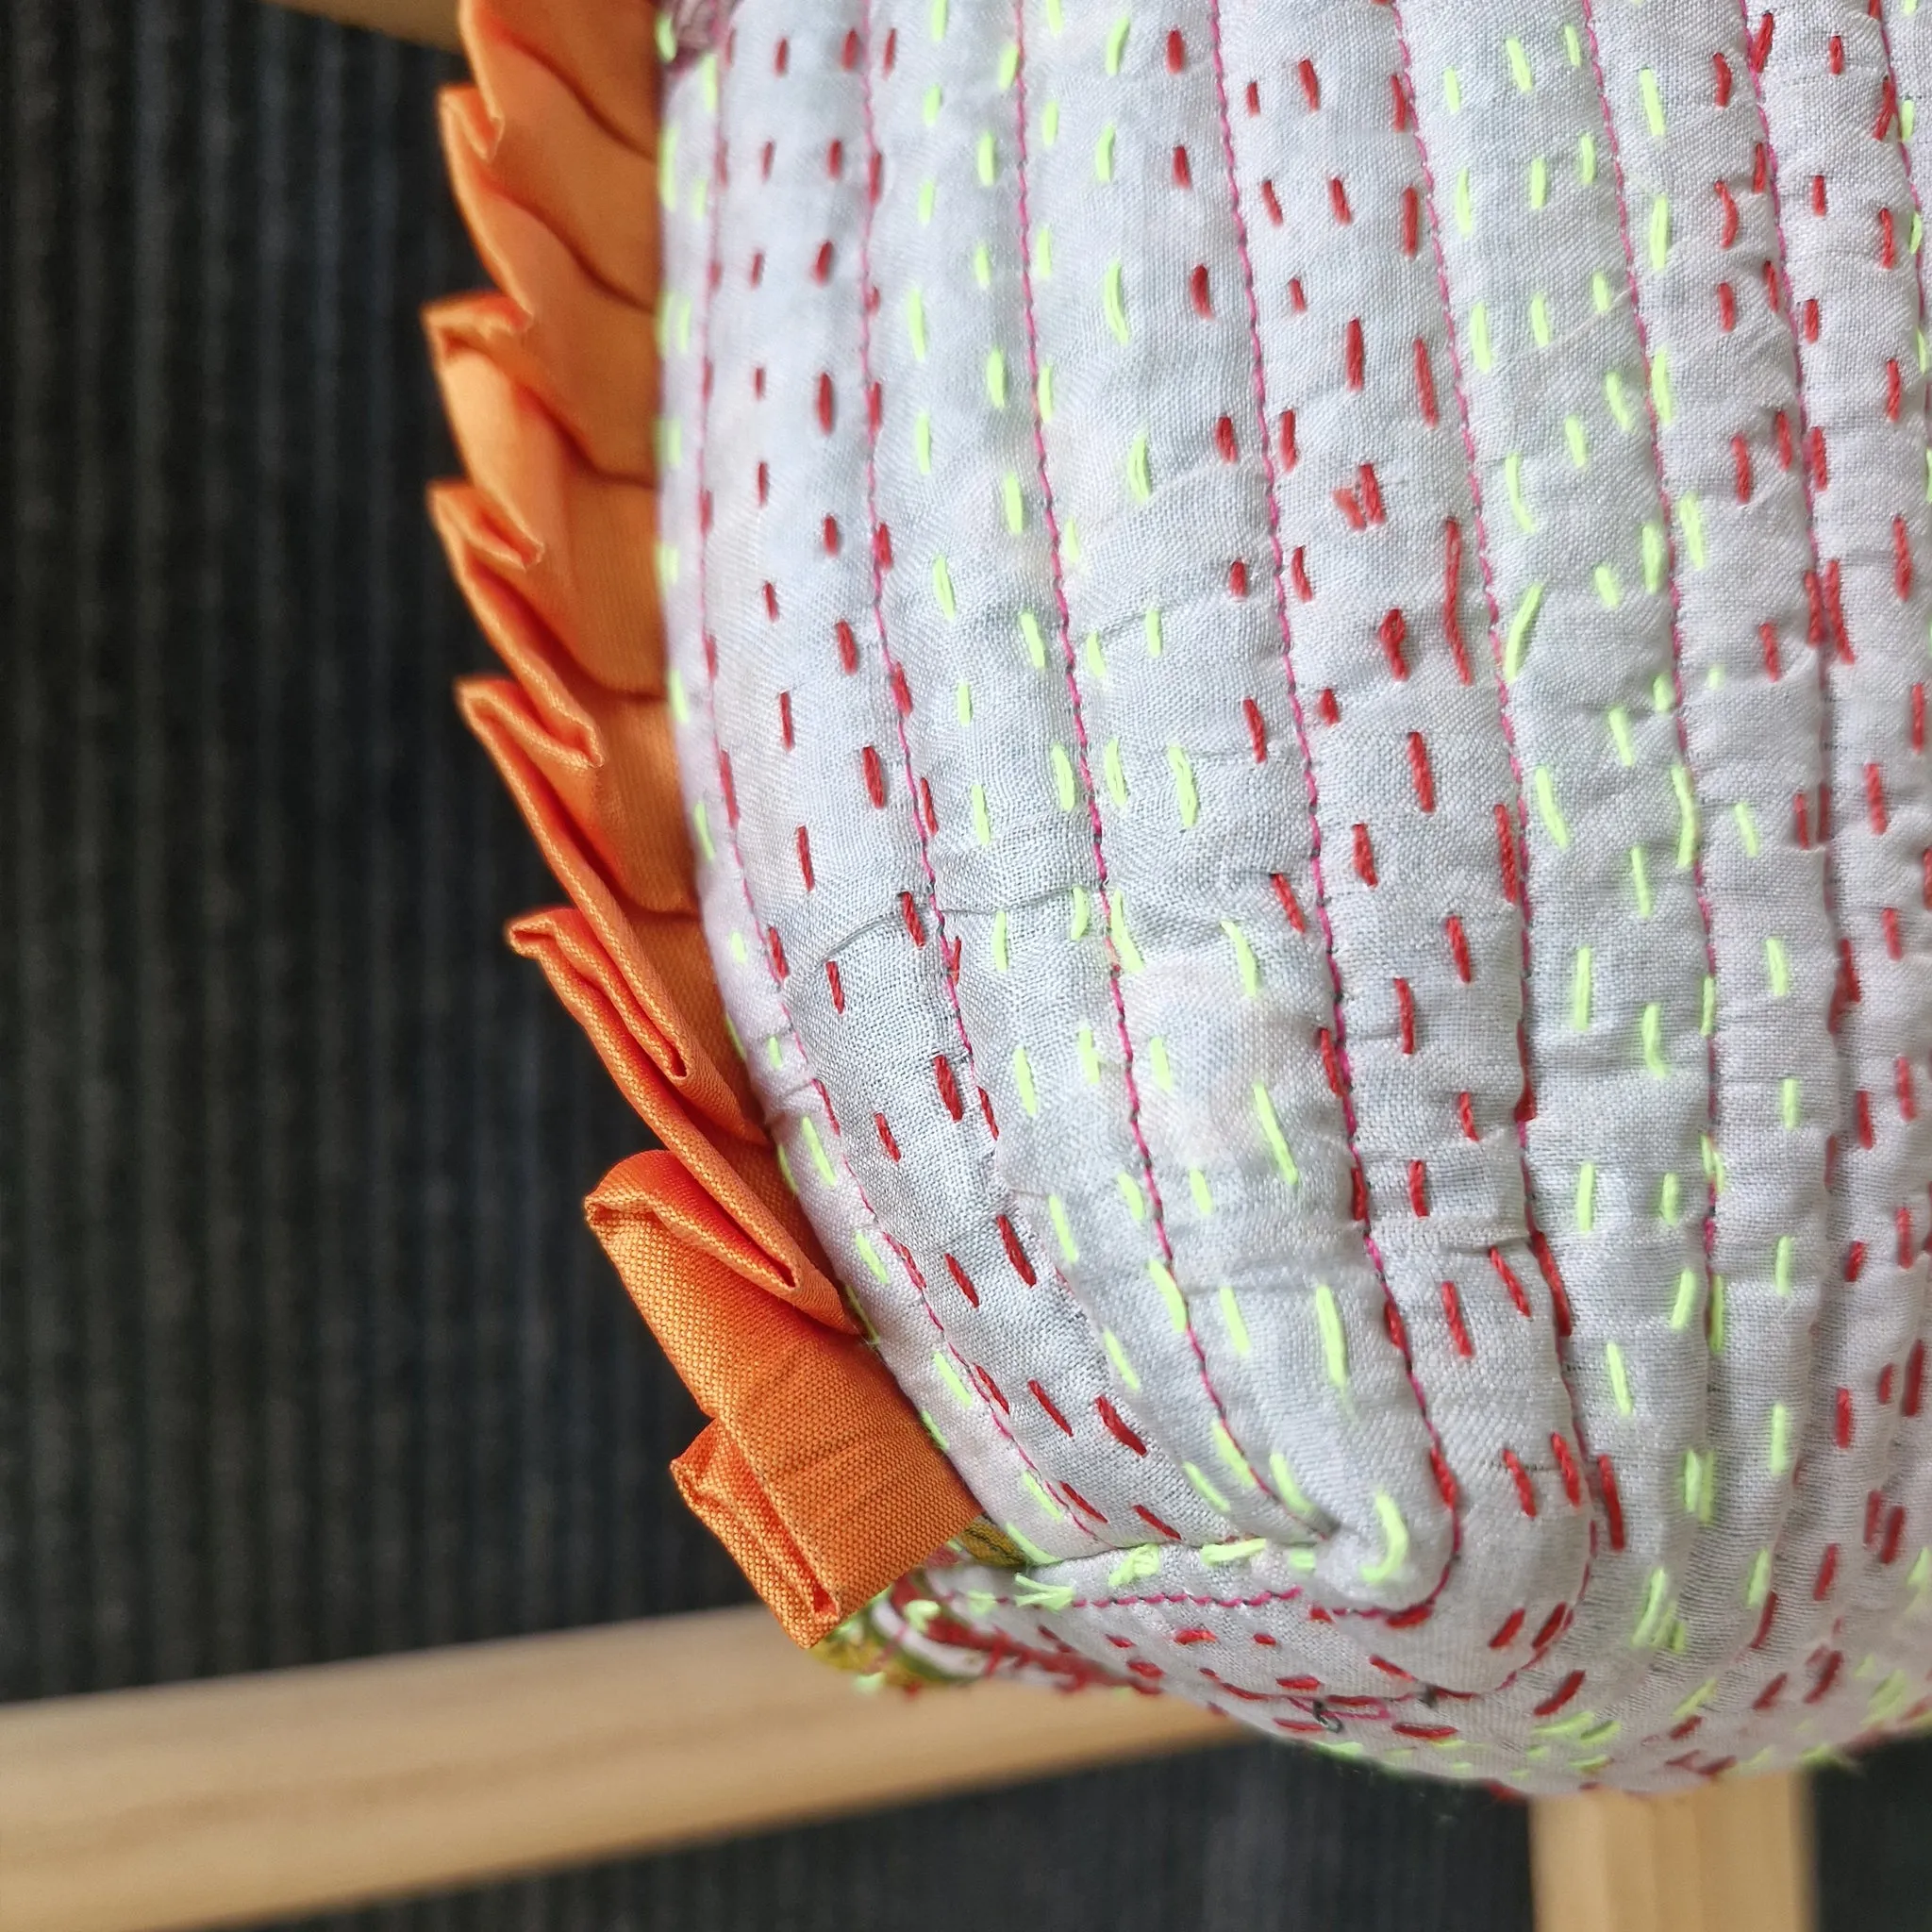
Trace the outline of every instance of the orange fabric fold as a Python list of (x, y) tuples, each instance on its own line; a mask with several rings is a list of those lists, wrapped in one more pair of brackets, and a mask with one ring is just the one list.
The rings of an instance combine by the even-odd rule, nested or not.
[(644, 1017), (627, 1001), (627, 990), (584, 921), (570, 908), (558, 908), (519, 919), (509, 929), (512, 948), (541, 966), (554, 990), (585, 1031), (625, 1096), (669, 1152), (768, 1258), (767, 1286), (829, 1327), (851, 1331), (857, 1326), (823, 1260), (817, 1240), (789, 1189), (767, 1141), (714, 1139), (693, 1119), (644, 1044)]
[(474, 87), (446, 88), (439, 100), (445, 142), (460, 140), (503, 192), (541, 215), (596, 279), (642, 308), (654, 301), (658, 278), (658, 203), (654, 160), (615, 137), (593, 118), (561, 77), (526, 49), (499, 33), (484, 33), (473, 44)]
[(793, 1639), (808, 1645), (909, 1567), (877, 1530), (885, 1522), (928, 1555), (964, 1528), (978, 1507), (929, 1441), (876, 1356), (858, 1338), (832, 1332), (775, 1297), (727, 1259), (734, 1230), (692, 1225), (724, 1217), (669, 1153), (645, 1153), (622, 1163), (590, 1198), (590, 1219), (632, 1297), (712, 1424), (673, 1467), (682, 1494), (734, 1554)]
[(628, 0), (463, 0), (462, 23), (478, 84), (446, 93), (441, 116), (452, 183), (500, 291), (441, 303), (425, 315), (431, 353), (470, 481), (434, 489), (429, 508), (465, 595), (511, 677), (467, 680), (458, 698), (573, 903), (515, 921), (510, 943), (541, 967), (661, 1147), (614, 1168), (586, 1208), (640, 1309), (712, 1422), (673, 1470), (687, 1501), (730, 1549), (793, 1638), (808, 1645), (974, 1523), (977, 1507), (859, 1330), (764, 1132), (704, 943), (666, 705), (662, 627), (655, 577), (654, 465), (657, 108), (648, 10)]

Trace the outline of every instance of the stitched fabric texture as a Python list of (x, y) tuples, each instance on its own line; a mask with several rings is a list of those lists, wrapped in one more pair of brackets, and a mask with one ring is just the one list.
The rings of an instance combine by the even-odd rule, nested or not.
[(1922, 1407), (1932, 1076), (1932, 779), (1925, 754), (1927, 396), (1916, 83), (1932, 34), (1909, 10), (1573, 1), (1530, 22), (1492, 0), (1179, 0), (1173, 5), (743, 0), (669, 75), (659, 174), (665, 275), (658, 558), (674, 719), (705, 928), (731, 1024), (792, 1187), (899, 1384), (1026, 1568), (934, 1571), (949, 1616), (1341, 1751), (1529, 1790), (1667, 1785), (1916, 1724), (1926, 1712), (1932, 1524)]

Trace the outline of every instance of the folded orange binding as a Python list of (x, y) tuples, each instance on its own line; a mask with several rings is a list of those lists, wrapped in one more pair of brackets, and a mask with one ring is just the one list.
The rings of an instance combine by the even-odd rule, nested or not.
[(491, 754), (572, 903), (515, 922), (510, 943), (540, 964), (662, 1147), (622, 1162), (590, 1198), (589, 1216), (633, 1299), (712, 1423), (673, 1468), (682, 1494), (734, 1556), (794, 1640), (809, 1644), (972, 1524), (978, 1508), (863, 1337), (778, 1166), (728, 1034), (702, 932), (665, 707), (661, 616), (650, 567), (656, 540), (651, 441), (658, 380), (649, 308), (657, 291), (656, 78), (647, 11), (625, 0), (588, 0), (562, 9), (533, 0), (465, 0), (462, 31), (478, 84), (447, 92), (441, 119), (452, 183), (499, 292), (439, 303), (425, 316), (434, 364), (470, 481), (433, 490), (430, 508), (461, 588), (512, 679), (475, 679), (458, 693), (466, 718)]

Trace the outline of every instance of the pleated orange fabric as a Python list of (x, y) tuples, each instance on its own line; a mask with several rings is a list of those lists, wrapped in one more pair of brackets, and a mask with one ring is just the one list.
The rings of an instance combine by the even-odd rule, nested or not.
[(510, 677), (469, 681), (458, 693), (466, 719), (493, 758), (571, 903), (515, 921), (510, 943), (541, 966), (661, 1146), (614, 1168), (588, 1203), (591, 1221), (643, 1316), (712, 1423), (673, 1468), (682, 1494), (726, 1545), (794, 1640), (808, 1645), (971, 1524), (979, 1510), (862, 1336), (777, 1165), (730, 1038), (700, 928), (665, 707), (661, 623), (652, 568), (656, 541), (652, 439), (658, 380), (650, 309), (657, 291), (656, 76), (648, 11), (625, 0), (466, 0), (461, 19), (475, 84), (447, 91), (441, 116), (452, 183), (498, 291), (437, 304), (425, 317), (432, 356), (469, 481), (436, 486), (429, 506), (458, 580)]

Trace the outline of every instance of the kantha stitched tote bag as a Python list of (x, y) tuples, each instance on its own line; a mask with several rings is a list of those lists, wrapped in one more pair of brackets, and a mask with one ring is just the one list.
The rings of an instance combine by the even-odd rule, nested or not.
[(1575, 0), (1530, 14), (1487, 0), (833, 0), (678, 8), (474, 0), (466, 24), (476, 80), (446, 102), (453, 177), (500, 292), (436, 309), (430, 333), (471, 479), (434, 497), (457, 571), (512, 675), (463, 693), (571, 900), (515, 924), (658, 1138), (592, 1196), (591, 1221), (712, 1422), (676, 1474), (792, 1633), (903, 1677), (1014, 1671), (1191, 1697), (1274, 1735), (1522, 1790), (1664, 1786), (1915, 1725), (1932, 1709), (1932, 1464), (1923, 1407), (1932, 1155), (1932, 770), (1926, 755), (1928, 435), (1918, 77), (1932, 74), (1932, 27), (1903, 6)]

